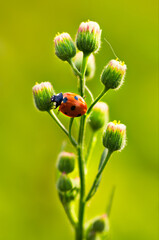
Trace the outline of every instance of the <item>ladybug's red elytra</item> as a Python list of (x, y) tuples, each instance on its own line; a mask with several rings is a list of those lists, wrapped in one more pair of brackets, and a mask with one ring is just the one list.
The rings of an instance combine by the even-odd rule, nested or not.
[(53, 95), (51, 99), (51, 102), (56, 102), (55, 107), (56, 109), (59, 105), (59, 111), (63, 113), (65, 115), (69, 117), (75, 118), (73, 117), (79, 117), (83, 115), (87, 112), (87, 105), (83, 98), (81, 96), (74, 93), (67, 92), (69, 93), (63, 93), (65, 94), (60, 93), (56, 95)]

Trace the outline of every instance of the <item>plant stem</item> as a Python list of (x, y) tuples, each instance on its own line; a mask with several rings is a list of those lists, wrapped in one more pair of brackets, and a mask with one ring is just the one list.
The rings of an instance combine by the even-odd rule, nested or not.
[(91, 98), (92, 103), (94, 100), (93, 94), (92, 93), (89, 88), (85, 85), (85, 88), (89, 94)]
[[(53, 118), (58, 125), (69, 138), (69, 132), (67, 130), (61, 122), (57, 117), (53, 110), (49, 110), (51, 111), (48, 111), (49, 115)], [(70, 137), (72, 138), (70, 139), (72, 144), (73, 144), (73, 146), (77, 147), (77, 143), (74, 138)]]
[(90, 139), (88, 147), (87, 152), (85, 159), (85, 163), (89, 163), (88, 162), (91, 156), (94, 146), (96, 142), (97, 136), (96, 137), (96, 132), (93, 131), (91, 137), (91, 139)]
[(87, 202), (93, 195), (92, 194), (95, 189), (98, 182), (105, 167), (112, 153), (112, 152), (108, 150), (108, 152), (106, 158), (98, 172), (91, 188), (85, 200)]
[(112, 189), (112, 190), (109, 201), (108, 205), (106, 209), (106, 213), (108, 216), (109, 218), (111, 210), (114, 197), (115, 191), (115, 185)]
[[(76, 240), (83, 240), (84, 228), (83, 230), (84, 213), (85, 203), (84, 199), (85, 195), (85, 173), (84, 169), (85, 167), (85, 163), (83, 153), (84, 143), (83, 145), (84, 139), (85, 125), (86, 115), (83, 115), (80, 120), (80, 124), (79, 133), (77, 150), (78, 152), (78, 165), (79, 169), (80, 185), (80, 195), (79, 206), (78, 221), (78, 225), (76, 231)], [(84, 96), (85, 88), (85, 73), (87, 65), (87, 62), (89, 55), (83, 55), (83, 60), (81, 73), (80, 82), (80, 93), (82, 97)]]
[(77, 219), (75, 218), (75, 214), (73, 210), (70, 205), (71, 204), (64, 204), (63, 207), (64, 205), (64, 209), (70, 222), (75, 229), (77, 225)]
[(81, 77), (81, 73), (80, 72), (76, 67), (73, 61), (71, 60), (73, 59), (69, 59), (68, 62), (76, 74), (80, 77)]
[(109, 89), (104, 88), (104, 89), (98, 96), (94, 101), (89, 108), (87, 112), (87, 115), (90, 113), (93, 107), (104, 95), (108, 90)]
[(78, 164), (79, 168), (80, 184), (80, 195), (79, 208), (79, 212), (78, 216), (79, 220), (78, 226), (76, 234), (76, 240), (82, 240), (83, 238), (83, 229), (84, 211), (85, 203), (84, 199), (85, 193), (85, 170), (84, 172), (85, 163), (83, 155), (83, 140), (84, 136), (85, 120), (86, 116), (85, 115), (81, 117), (80, 126), (79, 135), (77, 151), (78, 151)]
[(83, 59), (81, 71), (80, 84), (80, 94), (83, 98), (84, 97), (85, 89), (85, 73), (86, 69), (89, 56), (89, 54), (84, 54), (83, 52)]
[(69, 138), (73, 145), (74, 145), (74, 142), (71, 134), (72, 126), (74, 118), (72, 118), (70, 119), (69, 128)]

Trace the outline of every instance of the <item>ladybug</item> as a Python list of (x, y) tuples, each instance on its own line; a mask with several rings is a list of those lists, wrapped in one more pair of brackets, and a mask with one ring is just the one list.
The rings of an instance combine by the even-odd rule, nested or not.
[(51, 97), (51, 102), (55, 102), (55, 110), (59, 105), (59, 111), (63, 113), (65, 115), (69, 117), (75, 118), (73, 117), (79, 117), (83, 115), (87, 112), (87, 105), (83, 98), (81, 96), (74, 93), (67, 92), (69, 93), (63, 93), (65, 94), (60, 93)]

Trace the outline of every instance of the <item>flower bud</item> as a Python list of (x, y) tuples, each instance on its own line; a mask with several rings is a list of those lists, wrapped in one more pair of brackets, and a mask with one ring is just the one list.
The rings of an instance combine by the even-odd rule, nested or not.
[(87, 21), (89, 22), (83, 22), (80, 24), (76, 38), (76, 43), (77, 47), (81, 52), (82, 50), (85, 54), (89, 54), (93, 52), (97, 52), (100, 46), (101, 40), (101, 31), (99, 26), (98, 23), (91, 21)]
[(52, 86), (50, 82), (43, 82), (39, 84), (37, 82), (36, 84), (32, 89), (35, 103), (36, 107), (41, 111), (46, 111), (50, 110), (53, 106), (53, 104), (50, 100), (53, 95), (54, 95), (54, 91)]
[(60, 59), (64, 61), (68, 61), (70, 59), (75, 56), (76, 52), (76, 48), (74, 43), (72, 39), (68, 33), (61, 33), (63, 34), (59, 34), (54, 38), (55, 48), (55, 53)]
[(100, 217), (95, 220), (92, 225), (92, 230), (95, 232), (103, 232), (105, 228), (105, 221), (106, 215), (104, 215)]
[(124, 80), (125, 75), (127, 67), (126, 66), (123, 62), (116, 60), (111, 60), (106, 66), (103, 71), (101, 75), (101, 81), (105, 86), (107, 90), (110, 89), (115, 89), (119, 88), (122, 84)]
[[(87, 66), (86, 70), (85, 75), (87, 79), (87, 80), (93, 78), (95, 73), (95, 58), (93, 54), (91, 54), (88, 59)], [(77, 69), (81, 72), (83, 59), (83, 55), (82, 52), (78, 52), (74, 58), (73, 60), (75, 65)]]
[(111, 152), (119, 150), (121, 150), (125, 147), (126, 141), (126, 126), (123, 124), (117, 123), (117, 121), (113, 121), (115, 122), (109, 122), (103, 136), (103, 143), (104, 147), (108, 148)]
[(61, 152), (59, 155), (58, 160), (57, 167), (60, 172), (64, 172), (68, 174), (69, 173), (73, 171), (75, 166), (75, 154), (67, 152)]
[(93, 108), (91, 113), (89, 117), (89, 124), (94, 132), (95, 131), (96, 131), (102, 128), (108, 121), (108, 117), (109, 113), (108, 106), (106, 103), (102, 102), (98, 102)]
[[(104, 215), (94, 218), (96, 219), (91, 220), (91, 223), (90, 223), (86, 233), (86, 238), (87, 240), (91, 240), (98, 239), (98, 236), (102, 237), (103, 235), (103, 237), (107, 235), (109, 231), (109, 220), (107, 215), (106, 214), (102, 214)], [(104, 238), (99, 238), (102, 239), (106, 239)]]
[(58, 180), (57, 185), (57, 189), (62, 192), (64, 192), (68, 191), (72, 189), (72, 183), (70, 178), (64, 173), (62, 173)]

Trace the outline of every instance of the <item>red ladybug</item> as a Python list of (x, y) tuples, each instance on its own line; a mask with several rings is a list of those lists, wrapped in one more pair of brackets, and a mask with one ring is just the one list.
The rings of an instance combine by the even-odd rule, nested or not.
[(51, 102), (55, 102), (55, 110), (59, 105), (59, 111), (63, 113), (65, 115), (69, 117), (79, 117), (83, 115), (87, 112), (87, 105), (83, 98), (81, 96), (74, 93), (69, 93), (69, 92), (67, 93), (63, 93), (65, 94), (60, 93), (56, 95), (53, 95), (51, 99)]

